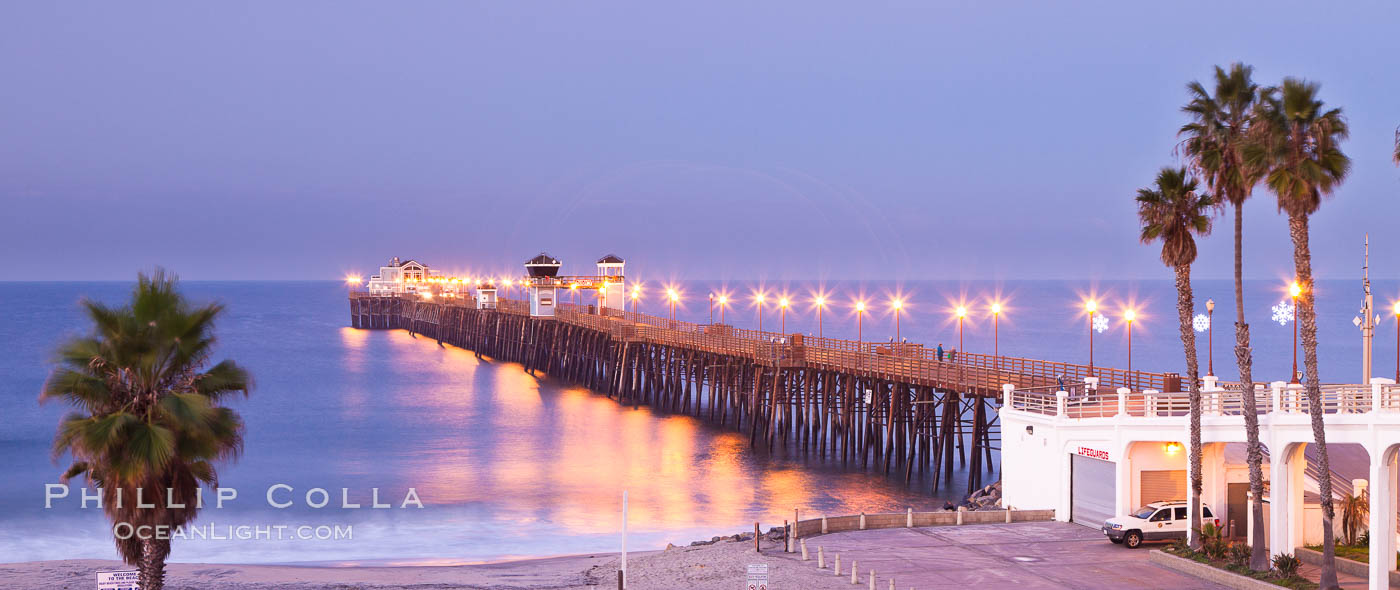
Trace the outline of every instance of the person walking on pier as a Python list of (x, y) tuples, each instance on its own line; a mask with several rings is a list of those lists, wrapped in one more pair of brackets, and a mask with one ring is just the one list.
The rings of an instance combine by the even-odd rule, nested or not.
[(940, 342), (937, 347), (937, 357), (938, 361), (942, 362), (944, 358), (944, 351), (942, 343)]

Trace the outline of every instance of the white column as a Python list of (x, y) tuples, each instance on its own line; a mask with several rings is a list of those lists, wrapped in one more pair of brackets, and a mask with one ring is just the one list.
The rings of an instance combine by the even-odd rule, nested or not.
[(1117, 388), (1118, 402), (1118, 409), (1117, 416), (1127, 416), (1127, 399), (1131, 391), (1129, 388)]
[(1271, 411), (1275, 412), (1279, 412), (1283, 411), (1282, 400), (1282, 392), (1286, 382), (1280, 381), (1275, 381), (1270, 384), (1272, 406)]
[(1397, 523), (1396, 487), (1397, 469), (1396, 463), (1397, 447), (1393, 445), (1388, 449), (1378, 444), (1372, 449), (1369, 477), (1370, 513), (1368, 527), (1370, 533), (1369, 586), (1370, 590), (1387, 590), (1389, 586), (1389, 572), (1395, 563)]
[(1136, 508), (1132, 503), (1132, 487), (1131, 476), (1132, 472), (1131, 455), (1133, 450), (1134, 442), (1130, 441), (1117, 446), (1120, 450), (1115, 463), (1116, 492), (1115, 497), (1115, 515), (1123, 515)]
[(1292, 444), (1284, 443), (1276, 447), (1270, 447), (1270, 550), (1272, 555), (1292, 553), (1302, 544), (1303, 498), (1303, 484), (1306, 462), (1303, 443)]
[(1062, 417), (1066, 415), (1067, 405), (1067, 399), (1068, 393), (1063, 390), (1056, 391), (1057, 409), (1057, 415)]

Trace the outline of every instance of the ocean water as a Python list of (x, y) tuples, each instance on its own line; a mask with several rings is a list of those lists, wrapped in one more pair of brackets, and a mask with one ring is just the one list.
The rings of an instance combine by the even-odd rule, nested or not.
[[(515, 557), (617, 550), (619, 541), (621, 493), (629, 491), (629, 547), (646, 549), (779, 523), (800, 508), (806, 515), (935, 508), (967, 491), (964, 471), (938, 489), (927, 476), (911, 483), (790, 453), (750, 450), (747, 437), (686, 417), (620, 407), (603, 396), (554, 380), (527, 376), (518, 365), (477, 360), (471, 353), (396, 331), (351, 330), (343, 285), (332, 282), (186, 282), (183, 287), (192, 298), (226, 303), (216, 358), (233, 358), (251, 369), (257, 385), (250, 397), (232, 402), (247, 424), (245, 453), (220, 470), (222, 487), (237, 489), (239, 497), (215, 509), (212, 496), (197, 523), (221, 539), (176, 540), (173, 561), (245, 563), (458, 563)], [(1005, 304), (996, 340), (1002, 354), (1087, 362), (1087, 320), (1079, 311), (1082, 298), (1094, 295), (1111, 321), (1108, 330), (1095, 336), (1096, 365), (1126, 365), (1126, 334), (1118, 318), (1129, 304), (1140, 313), (1133, 334), (1133, 365), (1144, 370), (1181, 370), (1183, 361), (1175, 324), (1175, 293), (1169, 281), (1091, 284), (1077, 282), (765, 284), (770, 302), (783, 291), (794, 298), (785, 320), (788, 332), (818, 332), (809, 294), (823, 290), (832, 302), (821, 319), (824, 335), (855, 338), (858, 324), (849, 302), (862, 297), (872, 307), (859, 330), (865, 340), (888, 340), (896, 333), (886, 302), (897, 294), (907, 301), (899, 322), (899, 337), (955, 349), (959, 335), (949, 308), (963, 302), (973, 309), (962, 330), (965, 350), (991, 352), (994, 338), (984, 307), (994, 298)], [(8, 318), (0, 329), (0, 465), (0, 561), (115, 557), (109, 524), (99, 508), (82, 508), (76, 491), (45, 509), (45, 484), (55, 483), (66, 464), (49, 457), (54, 428), (66, 408), (36, 402), (54, 348), (63, 338), (87, 330), (77, 304), (82, 297), (120, 303), (131, 286), (123, 283), (0, 283)], [(1350, 322), (1360, 301), (1359, 282), (1325, 282), (1318, 285), (1323, 381), (1359, 380), (1360, 337)], [(1269, 323), (1270, 309), (1281, 297), (1278, 284), (1254, 282), (1246, 293), (1256, 350), (1256, 379), (1286, 379), (1291, 328)], [(708, 292), (727, 292), (740, 301), (723, 312), (728, 323), (756, 328), (757, 314), (750, 297), (758, 284), (695, 281), (676, 285), (686, 297), (676, 311), (678, 319), (709, 321)], [(1199, 281), (1196, 296), (1216, 299), (1222, 334), (1216, 334), (1216, 373), (1233, 379), (1232, 289), (1229, 281)], [(239, 538), (234, 527), (350, 527), (352, 539)], [(1378, 377), (1394, 373), (1394, 317), (1383, 314), (1376, 347)], [(1378, 304), (1386, 310), (1400, 283), (1377, 282)], [(311, 507), (305, 493), (314, 488), (326, 489), (330, 501), (324, 508)], [(783, 313), (771, 305), (764, 310), (764, 329), (780, 328)], [(649, 284), (642, 310), (668, 314)], [(400, 508), (410, 487), (424, 506)], [(273, 500), (294, 502), (287, 508), (273, 508), (265, 495), (274, 484)], [(370, 508), (374, 488), (388, 508)], [(342, 495), (362, 508), (342, 508)], [(1203, 368), (1208, 352), (1200, 335)]]

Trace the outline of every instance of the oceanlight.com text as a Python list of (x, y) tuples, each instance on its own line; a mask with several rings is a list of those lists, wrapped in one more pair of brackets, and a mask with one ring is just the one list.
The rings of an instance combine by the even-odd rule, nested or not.
[(118, 522), (113, 527), (113, 535), (119, 539), (180, 539), (302, 541), (353, 540), (353, 525), (219, 525), (212, 523), (186, 526), (150, 525), (136, 525), (126, 522)]

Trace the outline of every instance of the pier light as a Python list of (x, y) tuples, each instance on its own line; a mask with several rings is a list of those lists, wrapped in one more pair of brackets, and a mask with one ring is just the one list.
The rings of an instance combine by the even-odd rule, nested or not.
[(679, 293), (673, 288), (668, 288), (666, 293), (669, 301), (670, 316), (670, 320), (675, 321), (675, 305), (679, 300)]
[(790, 302), (788, 297), (785, 296), (780, 298), (779, 303), (781, 319), (781, 327), (780, 331), (786, 335), (785, 319), (786, 315), (786, 310), (788, 307)]
[(866, 309), (865, 301), (861, 300), (856, 302), (855, 309), (857, 311), (858, 319), (858, 344), (863, 342), (863, 315)]
[(640, 284), (635, 285), (630, 294), (630, 296), (632, 301), (633, 313), (636, 314), (637, 310), (638, 301), (641, 296), (642, 292), (642, 288)]
[(963, 358), (966, 363), (966, 358), (964, 348), (964, 321), (967, 315), (967, 310), (965, 306), (958, 306), (954, 311), (958, 321), (958, 328), (959, 342), (957, 350), (960, 354), (957, 358)]
[(1131, 379), (1132, 371), (1132, 326), (1137, 316), (1134, 310), (1129, 309), (1124, 312), (1124, 319), (1127, 324), (1127, 337), (1128, 341), (1127, 364), (1127, 372)]
[(726, 312), (728, 301), (727, 294), (721, 293), (717, 298), (717, 302), (720, 307), (721, 320), (721, 324), (726, 324)]
[(762, 315), (765, 299), (765, 294), (761, 292), (755, 293), (754, 299), (757, 305), (758, 317), (758, 331), (762, 332)]
[(359, 286), (361, 283), (361, 277), (357, 275), (347, 275), (345, 278), (346, 283), (353, 286)]
[(894, 311), (896, 323), (896, 330), (895, 343), (897, 344), (901, 342), (901, 312), (903, 308), (903, 301), (899, 298), (894, 298), (891, 303), (892, 310)]
[(1088, 376), (1094, 376), (1093, 345), (1093, 335), (1095, 328), (1094, 316), (1097, 309), (1097, 305), (1095, 300), (1091, 299), (1085, 303), (1085, 309), (1089, 317), (1089, 357)]
[(1170, 442), (1163, 445), (1163, 449), (1165, 454), (1170, 455), (1175, 455), (1181, 452), (1183, 448), (1182, 443), (1174, 442)]
[(999, 302), (993, 302), (990, 308), (994, 322), (994, 357), (999, 357), (999, 315), (1003, 309)]
[(1397, 301), (1393, 307), (1396, 318), (1396, 373), (1396, 383), (1400, 383), (1400, 301)]
[[(818, 322), (818, 336), (819, 338), (823, 337), (823, 312), (825, 305), (825, 297), (819, 295), (813, 300), (817, 310)], [(1400, 314), (1400, 304), (1397, 304), (1397, 314)]]
[[(1298, 378), (1297, 361), (1297, 321), (1293, 322), (1292, 366), (1290, 380), (1291, 385), (1300, 383)], [(1302, 294), (1302, 289), (1298, 282), (1294, 280), (1289, 287), (1289, 293), (1292, 300), (1292, 310), (1296, 320), (1297, 318), (1297, 299)]]
[(709, 304), (709, 317), (710, 315), (709, 323), (714, 325), (714, 309), (716, 296), (714, 292), (710, 292), (708, 296)]

